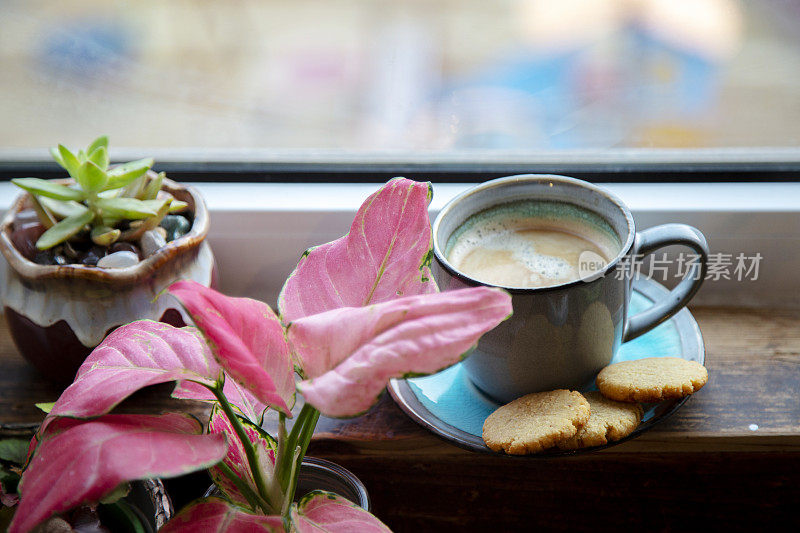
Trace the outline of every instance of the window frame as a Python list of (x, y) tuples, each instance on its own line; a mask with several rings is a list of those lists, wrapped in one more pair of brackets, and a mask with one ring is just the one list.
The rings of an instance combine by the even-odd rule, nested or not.
[[(155, 170), (164, 171), (177, 181), (253, 183), (367, 183), (384, 181), (395, 176), (446, 183), (476, 183), (502, 176), (527, 173), (542, 173), (566, 175), (597, 183), (619, 183), (630, 182), (653, 183), (732, 182), (791, 182), (800, 180), (800, 148), (658, 149), (643, 148), (596, 151), (526, 151), (402, 152), (370, 153), (303, 150), (296, 151), (207, 149), (113, 149), (115, 162), (153, 156), (156, 161)], [(44, 149), (0, 149), (0, 181), (29, 176), (46, 178), (63, 172), (49, 157)]]

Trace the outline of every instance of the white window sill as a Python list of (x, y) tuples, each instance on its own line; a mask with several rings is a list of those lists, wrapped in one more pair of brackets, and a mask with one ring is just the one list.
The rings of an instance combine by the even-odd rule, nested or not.
[[(800, 183), (631, 184), (604, 184), (631, 207), (639, 229), (667, 222), (682, 222), (698, 227), (705, 235), (713, 252), (751, 255), (759, 252), (762, 257), (758, 280), (730, 280), (707, 281), (693, 303), (703, 305), (800, 307), (800, 286), (796, 273), (800, 271)], [(284, 280), (306, 248), (335, 239), (347, 232), (355, 212), (363, 200), (377, 189), (380, 184), (241, 184), (206, 183), (194, 185), (205, 195), (212, 217), (210, 241), (219, 265), (222, 289), (231, 294), (246, 295), (274, 303)], [(432, 217), (452, 197), (471, 186), (467, 184), (434, 184), (434, 198), (430, 208)], [(0, 212), (7, 209), (17, 192), (10, 183), (0, 183)]]

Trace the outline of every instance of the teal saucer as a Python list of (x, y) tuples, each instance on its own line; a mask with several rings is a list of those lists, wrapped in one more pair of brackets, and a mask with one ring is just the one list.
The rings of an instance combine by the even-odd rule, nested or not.
[[(461, 447), (475, 451), (494, 453), (482, 441), (482, 429), (485, 419), (501, 405), (484, 394), (471, 383), (460, 363), (434, 375), (406, 380), (392, 380), (389, 385), (389, 392), (401, 409), (417, 422), (437, 435)], [(704, 363), (705, 355), (703, 340), (698, 326), (688, 309), (683, 309), (670, 319), (647, 333), (622, 345), (613, 359), (612, 363), (649, 357), (673, 356)], [(624, 439), (602, 446), (583, 449), (578, 451), (592, 451), (605, 448), (635, 437), (649, 429), (672, 414), (685, 402), (685, 398), (652, 404), (643, 404), (644, 414), (642, 422), (634, 432)], [(651, 306), (654, 302), (667, 297), (668, 290), (655, 281), (642, 278), (635, 280), (629, 313), (635, 314)], [(552, 450), (535, 456), (547, 456), (573, 454), (577, 451)], [(585, 390), (597, 390), (593, 387)]]

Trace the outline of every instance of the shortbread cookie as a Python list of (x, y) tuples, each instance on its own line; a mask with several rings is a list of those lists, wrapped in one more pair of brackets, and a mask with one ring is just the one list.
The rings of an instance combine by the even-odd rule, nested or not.
[(643, 414), (642, 408), (637, 404), (614, 401), (604, 397), (601, 393), (595, 391), (582, 394), (590, 404), (591, 414), (589, 419), (577, 433), (574, 437), (558, 442), (557, 446), (562, 449), (573, 449), (603, 445), (624, 438), (634, 431), (641, 421)]
[(708, 373), (704, 366), (697, 362), (674, 357), (655, 357), (617, 363), (606, 367), (600, 371), (596, 379), (597, 387), (603, 395), (610, 399), (628, 402), (655, 402), (687, 396), (699, 390), (708, 380)]
[(582, 425), (586, 423), (590, 415), (589, 403), (580, 393), (567, 390), (556, 390), (530, 394), (517, 399), (493, 412), (485, 421), (483, 427), (483, 439), (487, 446), (494, 451), (504, 451), (509, 454), (520, 455), (539, 452), (554, 446), (557, 442), (574, 436)]

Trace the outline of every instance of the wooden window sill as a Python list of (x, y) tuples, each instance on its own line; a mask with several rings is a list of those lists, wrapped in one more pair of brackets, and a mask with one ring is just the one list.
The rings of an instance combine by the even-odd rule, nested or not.
[[(703, 333), (707, 351), (706, 362), (710, 377), (709, 383), (671, 417), (639, 437), (601, 453), (703, 451), (800, 451), (800, 311), (704, 307), (691, 309)], [(321, 419), (315, 440), (347, 443), (348, 448), (355, 446), (367, 453), (382, 453), (393, 448), (406, 449), (406, 453), (455, 455), (470, 454), (436, 437), (420, 427), (399, 410), (387, 395), (376, 408), (360, 418), (345, 420)], [(33, 404), (56, 400), (59, 391), (44, 380), (17, 354), (4, 321), (0, 325), (0, 417), (0, 428), (35, 426), (44, 416)]]
[[(684, 529), (688, 521), (714, 518), (716, 526), (738, 529), (749, 523), (762, 527), (780, 520), (798, 521), (791, 502), (800, 501), (800, 316), (800, 311), (701, 307), (692, 309), (705, 339), (710, 382), (671, 417), (640, 437), (600, 452), (560, 458), (523, 460), (468, 452), (439, 439), (410, 420), (387, 395), (366, 416), (346, 421), (322, 419), (308, 454), (330, 459), (352, 470), (369, 488), (376, 514), (397, 530), (426, 530), (471, 529), (483, 526), (518, 529), (534, 520), (547, 528), (589, 529), (594, 515), (608, 526), (619, 524)], [(55, 400), (58, 394), (16, 353), (3, 320), (0, 337), (0, 435), (19, 434), (38, 424), (44, 416), (33, 404)], [(141, 399), (141, 408), (163, 407), (166, 399)]]

